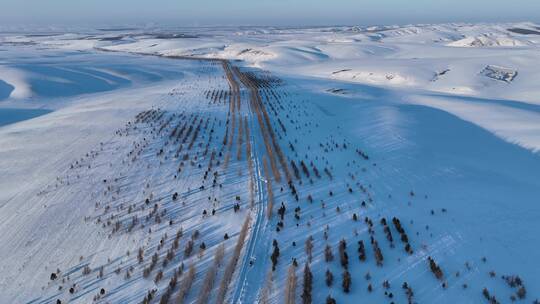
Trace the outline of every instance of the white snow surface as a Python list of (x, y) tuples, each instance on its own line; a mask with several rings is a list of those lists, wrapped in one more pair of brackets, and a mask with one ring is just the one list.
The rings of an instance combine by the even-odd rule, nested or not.
[(2, 81), (9, 85), (13, 87), (11, 92), (9, 93), (9, 97), (16, 99), (28, 98), (32, 96), (32, 92), (25, 78), (24, 73), (17, 70), (4, 67), (0, 67), (0, 73), (2, 76)]
[[(340, 303), (408, 303), (403, 282), (412, 287), (414, 303), (488, 303), (481, 291), (485, 288), (502, 303), (510, 302), (520, 287), (511, 287), (501, 276), (520, 276), (527, 293), (515, 303), (531, 303), (540, 297), (540, 203), (540, 85), (540, 24), (526, 22), (501, 24), (431, 24), (396, 26), (188, 28), (50, 29), (35, 32), (7, 30), (0, 34), (0, 242), (0, 303), (140, 303), (149, 292), (155, 292), (149, 303), (158, 303), (167, 292), (170, 279), (183, 268), (169, 302), (175, 304), (191, 265), (195, 266), (195, 279), (183, 303), (199, 303), (210, 281), (209, 302), (214, 303), (245, 219), (250, 218), (249, 230), (225, 297), (225, 303), (284, 303), (288, 266), (297, 259), (295, 302), (301, 303), (304, 264), (309, 262), (313, 275), (313, 300), (317, 304), (330, 295)], [(268, 148), (275, 153), (278, 145), (292, 176), (291, 160), (299, 166), (299, 176), (291, 177), (300, 197), (296, 200), (281, 170), (281, 181), (264, 164), (271, 164)], [(277, 143), (268, 147), (251, 86), (240, 75), (269, 81), (258, 89)], [(352, 285), (350, 293), (343, 292), (338, 244), (346, 239)], [(222, 62), (210, 59), (227, 59), (239, 86), (240, 106), (230, 106), (232, 89)], [(2, 111), (42, 109), (53, 111), (33, 118), (24, 115), (4, 125)], [(402, 223), (414, 252), (407, 253), (392, 220), (395, 216)], [(280, 255), (272, 281), (268, 280), (274, 238), (279, 243)], [(384, 256), (383, 266), (376, 266), (371, 236), (378, 242)], [(443, 270), (443, 279), (434, 277), (426, 258), (432, 257)], [(225, 249), (224, 261), (213, 270), (212, 263), (221, 243)], [(314, 237), (313, 260), (306, 258), (305, 243), (308, 236)], [(358, 259), (358, 241), (365, 242), (367, 261)], [(147, 277), (143, 275), (155, 252), (159, 261)], [(389, 242), (380, 219), (386, 219), (394, 241)], [(325, 262), (325, 245), (331, 246), (335, 259)], [(327, 269), (335, 275), (332, 287), (324, 283)], [(185, 140), (173, 138), (184, 124)], [(191, 239), (195, 247), (190, 255), (183, 251)], [(282, 203), (287, 207), (283, 221), (277, 212)], [(179, 249), (172, 249), (180, 227)], [(273, 216), (266, 215), (273, 196)], [(137, 258), (139, 248), (144, 248), (142, 263)], [(151, 118), (137, 120), (144, 112)], [(161, 269), (164, 278), (155, 279)]]
[[(488, 99), (504, 99), (539, 105), (540, 88), (536, 81), (540, 75), (538, 64), (540, 57), (539, 47), (540, 35), (515, 33), (508, 29), (536, 31), (538, 26), (533, 23), (513, 23), (509, 24), (462, 24), (420, 25), (368, 28), (350, 27), (314, 28), (216, 29), (193, 31), (199, 38), (173, 39), (156, 39), (153, 35), (132, 36), (126, 41), (107, 44), (97, 41), (95, 46), (101, 49), (168, 56), (188, 56), (240, 60), (247, 65), (291, 75), (310, 76), (380, 86), (442, 93), (457, 96), (471, 96)], [(512, 74), (509, 81), (499, 81), (485, 72), (488, 67), (501, 67)], [(525, 142), (519, 135), (506, 134), (505, 138), (536, 150), (540, 147), (534, 135)], [(456, 46), (467, 46), (467, 48), (456, 48)], [(48, 39), (42, 43), (50, 43)]]

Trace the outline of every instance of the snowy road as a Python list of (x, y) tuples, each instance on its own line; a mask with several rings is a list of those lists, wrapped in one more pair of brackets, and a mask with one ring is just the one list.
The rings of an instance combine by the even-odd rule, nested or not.
[(265, 231), (268, 227), (268, 221), (265, 215), (265, 210), (267, 203), (266, 197), (265, 182), (261, 166), (262, 159), (260, 155), (264, 153), (263, 140), (260, 136), (255, 123), (254, 111), (249, 104), (250, 127), (252, 131), (250, 135), (252, 144), (255, 146), (250, 157), (253, 159), (255, 166), (256, 187), (257, 199), (255, 207), (255, 220), (251, 229), (251, 233), (239, 272), (239, 274), (232, 294), (231, 303), (255, 303), (267, 270), (268, 260), (267, 255), (270, 242)]

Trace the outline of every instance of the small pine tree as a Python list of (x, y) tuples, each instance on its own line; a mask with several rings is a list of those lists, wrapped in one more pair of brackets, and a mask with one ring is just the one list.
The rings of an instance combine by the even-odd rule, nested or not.
[(325, 281), (327, 286), (330, 287), (332, 286), (333, 282), (333, 276), (332, 272), (328, 269), (327, 268), (325, 275)]
[(325, 250), (325, 260), (326, 262), (330, 262), (333, 261), (334, 258), (331, 247), (328, 245), (326, 245)]
[(311, 304), (312, 302), (312, 286), (313, 276), (310, 269), (309, 265), (306, 263), (304, 269), (304, 274), (303, 291), (302, 296), (303, 304)]
[(352, 282), (350, 273), (346, 270), (345, 270), (343, 274), (342, 286), (343, 290), (345, 293), (349, 293), (350, 291), (351, 284)]
[(337, 304), (336, 300), (329, 295), (328, 295), (326, 299), (326, 304)]

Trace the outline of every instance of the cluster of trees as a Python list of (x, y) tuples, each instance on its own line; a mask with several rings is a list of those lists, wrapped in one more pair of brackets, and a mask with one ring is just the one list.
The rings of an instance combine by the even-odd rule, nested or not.
[(346, 246), (347, 248), (346, 240), (342, 239), (339, 244), (339, 250), (340, 262), (341, 266), (345, 269), (342, 275), (342, 286), (343, 290), (345, 293), (349, 293), (352, 281), (351, 275), (350, 274), (348, 270), (348, 255), (346, 251)]
[(394, 246), (393, 241), (393, 237), (390, 229), (388, 225), (387, 224), (386, 218), (381, 218), (380, 222), (383, 227), (386, 237), (389, 242), (391, 247), (393, 248)]
[(378, 266), (382, 266), (384, 258), (381, 250), (376, 239), (372, 236), (370, 238), (374, 253), (374, 256), (376, 261), (376, 265)]
[(320, 179), (321, 177), (321, 176), (318, 169), (317, 168), (313, 162), (311, 160), (310, 164), (314, 173), (316, 177)]
[(154, 298), (156, 291), (155, 289), (151, 289), (153, 290), (149, 290), (145, 296), (142, 301), (142, 304), (149, 304)]
[(414, 294), (413, 290), (407, 282), (404, 282), (402, 286), (403, 290), (404, 289), (408, 302), (408, 304), (413, 304), (414, 302), (413, 298)]
[(87, 275), (91, 273), (91, 268), (87, 265), (86, 264), (83, 268), (82, 273), (83, 275)]
[(511, 288), (515, 288), (516, 290), (516, 295), (512, 295), (511, 298), (512, 300), (519, 299), (524, 299), (526, 296), (526, 289), (522, 280), (519, 276), (515, 275), (511, 275), (507, 276), (503, 275), (502, 278)]
[(407, 253), (412, 254), (413, 252), (411, 245), (410, 245), (408, 237), (399, 219), (395, 217), (393, 217), (392, 221), (396, 229), (400, 234), (401, 238), (401, 240), (405, 245), (405, 247), (404, 248)]
[[(242, 149), (241, 149), (243, 141), (244, 125), (243, 127), (244, 120), (241, 118), (239, 118), (238, 136), (237, 147), (237, 160), (240, 161), (241, 159), (242, 153)], [(248, 139), (250, 138), (246, 138), (246, 141), (250, 140)], [(249, 155), (246, 156), (249, 157)]]
[[(268, 197), (267, 204), (267, 216), (269, 220), (272, 217), (274, 201), (274, 198), (272, 185), (272, 181), (269, 173), (268, 166), (266, 158), (263, 158), (263, 165), (266, 182), (267, 188)], [(283, 215), (282, 218), (283, 220)]]
[(259, 89), (269, 85), (265, 80), (252, 73), (242, 73), (236, 66), (232, 69), (238, 78), (250, 91), (250, 98), (251, 108), (255, 113), (263, 138), (267, 154), (274, 177), (277, 182), (281, 182), (281, 175), (277, 165), (279, 163), (287, 181), (292, 182), (288, 167), (282, 150), (276, 139), (276, 136), (271, 123), (268, 113), (260, 95)]
[[(178, 149), (175, 157), (184, 156), (181, 167), (184, 161), (187, 163), (191, 160), (192, 165), (197, 165), (196, 160), (200, 155), (200, 148), (195, 155), (182, 150), (190, 149), (198, 143), (198, 147), (202, 147), (201, 136), (205, 138), (206, 133), (203, 134), (203, 130), (206, 130), (211, 122), (209, 118), (195, 114), (188, 115), (182, 114), (178, 115), (158, 109), (156, 110), (152, 109), (138, 114), (135, 119), (137, 124), (143, 123), (151, 125), (148, 129), (146, 125), (142, 127), (142, 133), (145, 137), (143, 141), (135, 142), (132, 144), (136, 147), (128, 157), (136, 155), (145, 155), (145, 148), (152, 147), (151, 156), (160, 158), (160, 164), (172, 153), (176, 153), (168, 146), (172, 143), (179, 143)], [(156, 291), (161, 297), (158, 303), (167, 303), (171, 301), (171, 296), (175, 295), (175, 288), (180, 287), (179, 300), (174, 302), (181, 303), (184, 299), (195, 279), (195, 266), (192, 265), (188, 274), (178, 279), (182, 272), (175, 269), (173, 273), (170, 269), (165, 268), (176, 255), (182, 234), (181, 230), (174, 240), (167, 240), (166, 237), (162, 238), (158, 245), (155, 253), (145, 252), (152, 246), (138, 248), (136, 259), (134, 254), (134, 264), (139, 264), (142, 269), (143, 276), (147, 278), (151, 277), (155, 282), (161, 285), (166, 283), (165, 279), (169, 280), (166, 290), (159, 292), (155, 289), (148, 292), (143, 301), (145, 303), (155, 303)], [(138, 211), (137, 206), (141, 202), (141, 210), (144, 214), (140, 217), (141, 227), (145, 226), (144, 219), (146, 215), (146, 222), (155, 219), (155, 223), (160, 225), (167, 210), (159, 207), (154, 201), (161, 201), (165, 204), (169, 203), (171, 196), (167, 194), (154, 200), (151, 192), (146, 200), (129, 206), (129, 210), (127, 212), (130, 216), (122, 219), (123, 214), (113, 215), (106, 219), (107, 225), (112, 227), (113, 232), (119, 231), (124, 227), (128, 227), (126, 220), (131, 220), (131, 227), (126, 231), (130, 231), (139, 224), (139, 219), (137, 215), (131, 216), (132, 213)], [(206, 303), (209, 298), (204, 298), (205, 290), (211, 290), (215, 279), (215, 268), (218, 267), (223, 259), (223, 254), (219, 257), (220, 248), (225, 248), (220, 246), (214, 258), (214, 264), (208, 270), (202, 282), (201, 294), (197, 294), (199, 303)], [(230, 284), (230, 275), (226, 273), (232, 273), (237, 263), (238, 257), (246, 238), (247, 228), (247, 224), (242, 230), (235, 250), (239, 254), (231, 254), (233, 256), (227, 265), (224, 276), (224, 281), (229, 277)], [(238, 140), (239, 150), (244, 138), (250, 138), (247, 134), (249, 129), (246, 116), (239, 121)], [(220, 101), (228, 96), (228, 92), (222, 90), (218, 92), (210, 91), (206, 92), (207, 96), (211, 98), (214, 102)], [(185, 242), (184, 255), (187, 257), (191, 256), (197, 245), (194, 238)], [(116, 198), (114, 194), (118, 191), (112, 184), (108, 183), (111, 179), (107, 178), (104, 182), (107, 189), (104, 193), (106, 196), (112, 194), (112, 203), (114, 204)], [(217, 170), (215, 173), (211, 169), (217, 153), (214, 149), (209, 165), (209, 169), (205, 173), (205, 179), (213, 173), (214, 173), (214, 185), (217, 185)], [(154, 147), (152, 139), (166, 140), (163, 146)], [(179, 197), (178, 191), (172, 194), (172, 201), (177, 201)], [(201, 242), (199, 247), (202, 253), (206, 248), (205, 242)], [(145, 183), (144, 195), (148, 195), (150, 186)], [(88, 274), (92, 272), (88, 266), (83, 269), (83, 274)], [(147, 229), (148, 233), (152, 233), (153, 230), (160, 230), (153, 226)], [(51, 280), (58, 280), (58, 274), (54, 273), (51, 276)], [(166, 219), (171, 227), (174, 223), (172, 218)], [(122, 269), (128, 269), (128, 275), (133, 267), (128, 265)], [(116, 207), (117, 212), (123, 210), (122, 205)], [(115, 207), (107, 205), (106, 211), (111, 210)], [(103, 266), (100, 271), (99, 277), (103, 277)], [(264, 109), (261, 108), (262, 117), (265, 119)], [(310, 246), (306, 240), (306, 253)], [(204, 155), (208, 152), (209, 144), (207, 145)], [(132, 130), (141, 127), (133, 125)], [(275, 146), (271, 148), (275, 152), (277, 148)], [(164, 248), (169, 246), (168, 250), (164, 252)], [(118, 267), (118, 275), (122, 267)], [(213, 125), (210, 131), (210, 135), (213, 131)], [(170, 198), (168, 200), (163, 200), (164, 197)], [(209, 143), (213, 136), (209, 136)], [(197, 164), (201, 169), (201, 162)], [(159, 269), (159, 265), (163, 265), (163, 268)], [(148, 214), (144, 209), (150, 210)], [(223, 285), (229, 285), (222, 282), (220, 283)], [(217, 294), (222, 294), (221, 289)], [(309, 281), (305, 279), (305, 284)], [(118, 189), (122, 188), (121, 184)], [(168, 140), (165, 136), (169, 136)], [(152, 237), (155, 242), (157, 240)]]
[(182, 282), (180, 286), (178, 294), (177, 294), (175, 303), (178, 304), (183, 304), (186, 297), (189, 292), (194, 281), (196, 276), (196, 269), (194, 264), (192, 264), (189, 269), (187, 273), (183, 278)]
[[(193, 264), (188, 272), (193, 272), (190, 279), (190, 273), (184, 276), (182, 282), (178, 283), (178, 275), (176, 270), (171, 278), (166, 291), (162, 295), (160, 303), (168, 303), (176, 286), (180, 284), (180, 291), (176, 302), (182, 303), (192, 284), (195, 279), (195, 268)], [(224, 303), (225, 295), (240, 254), (246, 235), (243, 225), (235, 250), (227, 266), (218, 291), (217, 303)], [(202, 280), (201, 291), (197, 296), (197, 303), (206, 303), (213, 286), (217, 271), (223, 259), (223, 253), (219, 258), (217, 250), (213, 263)], [(269, 151), (276, 154), (267, 156), (271, 159), (275, 158), (279, 161), (280, 155), (269, 123), (264, 105), (254, 97), (253, 103), (259, 103), (256, 108), (261, 118), (258, 122), (266, 128), (265, 132), (273, 140), (266, 144)], [(351, 292), (352, 280), (351, 275), (348, 270), (349, 263), (346, 248), (346, 242), (343, 238), (339, 243), (338, 248), (340, 263), (343, 268), (342, 279), (342, 288), (345, 293)], [(185, 123), (183, 131), (177, 125), (171, 134), (172, 137), (176, 137), (183, 133), (184, 143), (191, 138), (190, 149), (203, 122), (202, 118), (194, 117), (191, 125)], [(307, 262), (304, 267), (302, 299), (303, 303), (312, 303), (312, 289), (313, 275)], [(308, 168), (307, 161), (302, 160), (298, 162), (290, 161), (290, 165), (296, 178), (300, 180), (302, 172), (308, 179), (312, 173), (320, 178), (319, 171), (311, 161), (312, 172)], [(296, 259), (289, 268), (287, 278), (285, 303), (294, 303), (294, 295), (296, 287)], [(371, 241), (377, 265), (382, 266), (383, 262), (383, 256), (378, 244), (374, 237), (373, 223), (366, 216), (371, 236)], [(268, 170), (265, 158), (263, 163), (271, 199), (267, 211), (268, 217), (272, 217), (273, 199), (270, 173), (277, 170), (280, 175), (278, 167)], [(398, 218), (393, 218), (393, 223), (405, 244), (405, 249), (408, 253), (412, 253), (407, 236)], [(244, 78), (244, 84), (248, 84), (257, 90), (264, 86), (265, 81), (260, 81), (247, 73), (241, 73)], [(275, 271), (280, 253), (276, 239), (273, 243), (273, 251), (270, 257), (272, 262), (272, 270)], [(393, 248), (393, 236), (385, 217), (380, 220), (387, 239)], [(238, 157), (240, 160), (240, 148), (244, 128), (248, 131), (247, 120), (244, 124), (240, 118), (238, 136)], [(305, 242), (305, 251), (310, 264), (312, 260), (313, 239), (310, 235)], [(206, 95), (215, 102), (224, 98), (229, 93), (223, 91), (215, 92), (206, 91)], [(364, 243), (361, 239), (358, 243), (358, 256), (360, 261), (366, 261), (366, 249)], [(334, 260), (334, 256), (331, 246), (327, 245), (324, 251), (326, 263)], [(195, 245), (193, 238), (186, 243), (184, 253), (186, 257), (190, 256)], [(167, 254), (173, 256), (178, 246), (181, 235), (176, 238)], [(293, 196), (298, 200), (297, 190), (293, 182), (288, 178), (288, 184)], [(326, 270), (326, 282), (328, 286), (332, 286), (334, 277), (330, 270)], [(412, 303), (412, 290), (405, 282), (403, 288), (406, 293), (410, 303)], [(283, 222), (286, 209), (283, 202), (277, 212)], [(157, 252), (152, 258), (149, 268), (150, 273), (158, 261)], [(204, 176), (204, 180), (211, 171), (212, 162), (217, 152), (213, 151), (209, 166)], [(137, 258), (140, 264), (144, 262), (144, 249), (140, 248)], [(166, 128), (171, 120), (166, 120), (159, 129), (159, 133)], [(433, 260), (429, 257), (431, 269), (440, 269)], [(367, 160), (369, 156), (357, 148), (357, 153)], [(331, 304), (337, 302), (329, 295), (325, 302)], [(156, 282), (162, 280), (163, 272), (159, 272), (156, 276)], [(332, 174), (328, 168), (324, 168), (325, 173), (332, 179)], [(300, 208), (295, 209), (295, 217), (299, 219)], [(174, 202), (178, 199), (178, 193), (175, 192), (172, 198)], [(151, 301), (154, 293), (149, 293), (147, 303)], [(202, 242), (199, 247), (202, 251), (207, 246)], [(282, 131), (286, 133), (285, 127), (279, 119)], [(236, 212), (240, 206), (237, 202), (234, 207)], [(214, 176), (214, 185), (216, 184), (217, 170)], [(355, 212), (352, 219), (357, 220), (358, 216)], [(152, 215), (159, 215), (156, 209)], [(270, 106), (275, 114), (276, 109)], [(310, 195), (308, 201), (313, 201)], [(325, 239), (328, 234), (325, 230)], [(352, 189), (348, 184), (350, 193)], [(233, 138), (229, 135), (225, 138)], [(432, 267), (432, 261), (436, 268)], [(329, 191), (332, 197), (333, 192)], [(343, 148), (347, 148), (344, 143)], [(161, 273), (161, 278), (157, 278)]]
[(294, 210), (294, 214), (295, 212), (294, 216), (297, 221), (301, 220), (300, 219), (300, 215), (301, 209), (300, 207), (296, 207)]
[(139, 113), (135, 116), (135, 123), (149, 123), (153, 121), (155, 121), (159, 119), (163, 116), (164, 112), (159, 108), (156, 109), (146, 110)]
[(369, 160), (369, 156), (363, 151), (359, 149), (356, 149), (356, 151), (363, 159), (368, 160)]
[(442, 280), (444, 276), (443, 272), (439, 265), (437, 264), (433, 258), (429, 257), (428, 256), (428, 260), (430, 269), (435, 276), (438, 280)]
[(364, 243), (361, 239), (359, 242), (358, 240), (358, 252), (359, 260), (363, 262), (366, 260), (366, 252)]
[(93, 297), (93, 301), (96, 302), (100, 300), (102, 296), (103, 297), (104, 296), (106, 292), (104, 288), (101, 288), (99, 292)]
[(290, 191), (293, 196), (298, 203), (299, 199), (299, 198), (297, 190), (293, 182), (291, 181), (289, 181), (288, 184)]
[(487, 288), (484, 288), (482, 291), (482, 293), (485, 299), (491, 304), (499, 304), (499, 302), (494, 295), (491, 295)]
[(250, 177), (249, 185), (250, 193), (250, 203), (251, 207), (253, 207), (255, 203), (255, 175), (254, 170), (253, 159), (251, 156), (252, 154), (252, 150), (250, 138), (250, 129), (247, 118), (248, 117), (244, 117), (244, 122), (246, 141), (246, 157), (248, 160), (248, 169)]
[(301, 179), (300, 174), (300, 172), (294, 160), (290, 160), (291, 166), (293, 170), (294, 176), (297, 177), (295, 178), (299, 180)]
[(307, 178), (310, 178), (310, 173), (308, 168), (303, 160), (300, 161), (300, 162), (302, 169), (303, 173), (305, 174)]
[(303, 292), (301, 296), (302, 300), (303, 300), (303, 304), (311, 304), (312, 302), (312, 292), (313, 276), (312, 274), (308, 263), (306, 263), (304, 269), (303, 288)]
[(383, 281), (382, 285), (385, 291), (384, 290), (384, 295), (391, 299), (395, 296), (393, 294), (390, 290), (389, 292), (390, 286), (390, 284), (388, 280), (384, 280), (386, 281)]
[(368, 217), (366, 216), (364, 220), (365, 224), (366, 223), (368, 227), (368, 232), (370, 235), (374, 235), (375, 234), (374, 227), (372, 220)]
[(196, 303), (199, 304), (203, 304), (208, 303), (208, 300), (213, 287), (214, 281), (217, 274), (218, 270), (222, 263), (223, 257), (224, 259), (225, 249), (223, 242), (216, 250), (212, 266), (207, 270), (207, 273), (202, 284), (201, 291), (199, 292), (199, 296)]
[(178, 281), (178, 277), (179, 275), (176, 269), (175, 269), (167, 286), (166, 290), (162, 295), (160, 299), (159, 304), (167, 304), (169, 301), (176, 287)]
[(213, 89), (215, 90), (206, 90), (203, 92), (206, 98), (210, 100), (209, 104), (220, 104), (225, 103), (228, 97), (229, 93), (229, 92), (225, 90), (217, 90)]
[(151, 262), (147, 267), (143, 269), (143, 277), (146, 278), (148, 277), (157, 264), (159, 257), (157, 253), (154, 253), (154, 255), (152, 255)]

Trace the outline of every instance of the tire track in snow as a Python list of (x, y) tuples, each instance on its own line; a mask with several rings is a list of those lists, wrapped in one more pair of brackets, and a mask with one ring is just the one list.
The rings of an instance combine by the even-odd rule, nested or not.
[(250, 265), (253, 256), (261, 256), (253, 253), (258, 249), (261, 250), (267, 246), (260, 245), (263, 233), (266, 227), (267, 221), (264, 215), (265, 205), (265, 200), (266, 196), (264, 191), (263, 180), (260, 163), (261, 159), (259, 149), (265, 149), (260, 146), (261, 142), (256, 140), (255, 129), (254, 124), (255, 120), (253, 110), (249, 102), (247, 103), (249, 111), (251, 133), (250, 131), (250, 140), (253, 146), (250, 157), (254, 164), (256, 174), (255, 175), (257, 199), (258, 201), (255, 205), (256, 211), (255, 213), (256, 217), (251, 229), (251, 235), (248, 241), (248, 245), (245, 251), (234, 290), (231, 297), (231, 303), (250, 303), (254, 302), (261, 284), (255, 284), (256, 288), (249, 289), (249, 283), (255, 279), (259, 280), (264, 278), (266, 263), (264, 258), (255, 265)]

